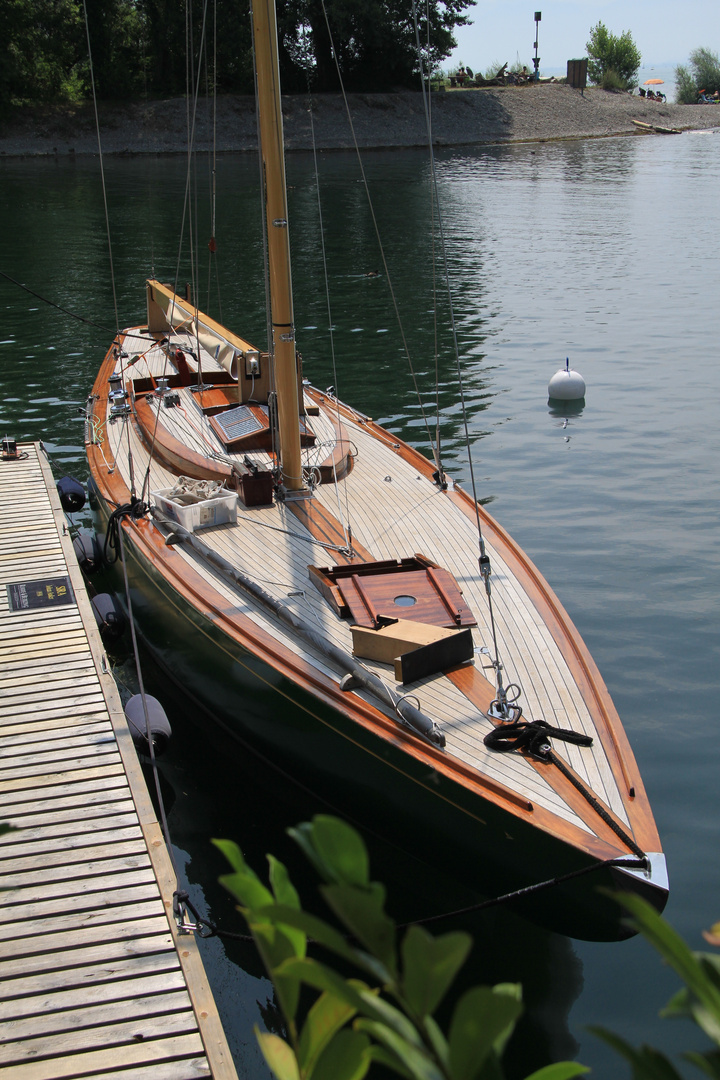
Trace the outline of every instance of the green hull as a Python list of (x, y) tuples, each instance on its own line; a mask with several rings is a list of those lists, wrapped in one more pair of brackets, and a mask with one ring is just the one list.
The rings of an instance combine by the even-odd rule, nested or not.
[[(201, 723), (213, 723), (361, 823), (427, 861), (443, 867), (482, 896), (493, 897), (584, 870), (590, 870), (567, 884), (555, 885), (511, 902), (515, 911), (559, 933), (591, 940), (618, 940), (628, 936), (618, 904), (601, 890), (623, 889), (643, 893), (660, 907), (665, 894), (636, 875), (595, 864), (589, 856), (513, 815), (366, 728), (278, 672), (261, 656), (244, 649), (184, 598), (133, 543), (130, 530), (124, 530), (124, 546), (134, 617), (143, 641), (162, 670), (181, 688), (184, 697), (194, 705)], [(108, 519), (107, 507), (98, 505), (99, 527)]]

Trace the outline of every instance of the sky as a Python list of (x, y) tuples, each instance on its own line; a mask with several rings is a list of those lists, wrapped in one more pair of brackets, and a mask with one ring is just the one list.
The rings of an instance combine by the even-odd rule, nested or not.
[(642, 55), (643, 67), (655, 64), (686, 64), (691, 50), (701, 46), (720, 53), (720, 0), (567, 0), (537, 0), (535, 7), (532, 0), (476, 0), (475, 5), (466, 10), (474, 25), (454, 30), (459, 46), (443, 64), (446, 69), (456, 67), (460, 62), (483, 74), (496, 60), (499, 66), (506, 61), (513, 69), (519, 53), (520, 63), (532, 68), (535, 36), (534, 12), (539, 9), (543, 15), (538, 26), (540, 72), (547, 68), (566, 69), (567, 60), (587, 56), (585, 48), (590, 29), (600, 21), (614, 34), (619, 35), (628, 29)]

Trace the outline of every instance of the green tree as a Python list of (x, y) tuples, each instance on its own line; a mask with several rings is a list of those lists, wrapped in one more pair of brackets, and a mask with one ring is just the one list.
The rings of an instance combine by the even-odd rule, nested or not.
[[(99, 98), (137, 97), (148, 91), (158, 95), (186, 93), (188, 78), (194, 87), (200, 70), (202, 90), (214, 79), (219, 91), (253, 93), (254, 85), (249, 9), (234, 0), (216, 0), (216, 5), (180, 4), (171, 0), (86, 0), (95, 86)], [(314, 91), (339, 89), (333, 46), (348, 90), (378, 91), (418, 85), (419, 67), (411, 5), (405, 0), (325, 0), (333, 38), (328, 33), (321, 0), (277, 0), (281, 76), (285, 92), (304, 92), (309, 84)], [(0, 104), (43, 103), (91, 95), (91, 80), (82, 0), (0, 0)], [(420, 32), (425, 70), (432, 70), (455, 48), (454, 28), (469, 22), (464, 12), (474, 0), (431, 0), (420, 8)], [(203, 14), (208, 20), (203, 34)]]
[(676, 69), (675, 74), (677, 92), (676, 99), (678, 103), (695, 104), (698, 100), (698, 94), (703, 89), (708, 95), (720, 90), (720, 60), (717, 53), (705, 48), (699, 48), (690, 53), (689, 62), (689, 68), (680, 64)]
[[(471, 938), (463, 932), (450, 932), (436, 939), (419, 926), (411, 926), (398, 943), (395, 925), (384, 910), (385, 887), (370, 880), (368, 855), (362, 839), (349, 825), (329, 816), (318, 816), (290, 832), (322, 879), (321, 895), (343, 928), (341, 932), (323, 920), (304, 912), (284, 866), (270, 856), (270, 889), (255, 875), (235, 843), (215, 841), (234, 871), (219, 879), (238, 901), (273, 984), (288, 1038), (255, 1029), (263, 1054), (278, 1080), (362, 1080), (373, 1062), (378, 1062), (407, 1080), (502, 1080), (501, 1054), (522, 1011), (520, 987), (507, 984), (469, 989), (457, 1002), (446, 1037), (433, 1017), (470, 951)], [(538, 1070), (527, 1080), (568, 1080), (589, 1070), (576, 1062), (562, 1062)], [(334, 968), (306, 954), (309, 938), (361, 974), (362, 978), (346, 978)], [(300, 991), (303, 984), (317, 994), (301, 1023)]]
[(73, 69), (77, 62), (83, 31), (80, 9), (76, 0), (0, 0), (0, 104), (23, 104), (67, 98)]
[(590, 30), (590, 37), (586, 45), (589, 56), (588, 65), (588, 74), (592, 82), (608, 89), (629, 89), (635, 85), (636, 77), (641, 64), (641, 55), (628, 30), (619, 36), (610, 33), (601, 21)]
[[(419, 70), (412, 6), (405, 0), (326, 0), (325, 5), (335, 51), (345, 87), (357, 91), (377, 91), (418, 86)], [(318, 91), (337, 90), (339, 85), (331, 44), (321, 0), (280, 0), (277, 8), (283, 81), (287, 91), (304, 90), (309, 75), (311, 87)], [(455, 47), (454, 27), (468, 24), (468, 17), (463, 13), (474, 0), (429, 0), (429, 4), (418, 5), (419, 32), (424, 51), (425, 70), (433, 70)]]
[(135, 0), (85, 0), (87, 15), (87, 33), (83, 22), (83, 34), (78, 64), (82, 71), (82, 80), (85, 96), (90, 97), (92, 90), (87, 51), (87, 37), (89, 32), (95, 88), (98, 97), (102, 99), (122, 99), (136, 96), (144, 91), (150, 59), (147, 54), (146, 21)]

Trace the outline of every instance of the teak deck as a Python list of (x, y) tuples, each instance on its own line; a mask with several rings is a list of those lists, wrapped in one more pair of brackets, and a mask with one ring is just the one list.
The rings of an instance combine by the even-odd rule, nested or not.
[[(477, 534), (472, 503), (453, 486), (445, 493), (426, 485), (434, 465), (395, 442), (392, 435), (327, 395), (306, 387), (305, 400), (317, 441), (305, 454), (305, 467), (315, 470), (342, 445), (354, 451), (350, 485), (339, 494), (332, 483), (320, 484), (311, 500), (258, 508), (238, 503), (238, 522), (201, 532), (202, 544), (251, 577), (292, 612), (311, 621), (333, 645), (352, 651), (350, 620), (339, 619), (332, 582), (323, 586), (321, 571), (307, 569), (328, 566), (327, 544), (342, 546), (347, 542), (338, 518), (338, 503), (348, 501), (355, 554), (364, 560), (398, 560), (419, 554), (452, 574), (474, 618), (475, 666), (425, 680), (413, 689), (427, 714), (438, 720), (446, 737), (445, 757), (423, 749), (437, 767), (451, 757), (470, 783), (491, 791), (534, 822), (547, 821), (550, 832), (559, 828), (604, 859), (617, 851), (617, 836), (565, 779), (517, 754), (494, 754), (483, 744), (484, 735), (494, 727), (485, 714), (495, 692), (487, 645), (492, 640), (482, 582), (476, 571)], [(659, 842), (654, 824), (642, 808), (641, 781), (624, 736), (611, 719), (612, 707), (600, 677), (574, 629), (558, 618), (555, 597), (537, 583), (537, 570), (496, 524), (487, 517), (482, 524), (492, 560), (497, 634), (508, 680), (522, 685), (526, 714), (594, 737), (593, 750), (565, 744), (561, 751), (575, 775), (592, 789), (621, 828), (639, 828), (635, 838), (646, 850), (655, 851)], [(157, 395), (143, 392), (168, 370), (165, 355), (158, 345), (148, 348), (147, 337), (131, 329), (122, 335), (136, 396), (148, 416), (127, 421), (106, 415), (108, 379), (116, 362), (108, 353), (90, 415), (89, 455), (92, 473), (113, 505), (128, 501), (127, 452), (131, 448), (137, 478), (148, 472), (151, 492), (173, 486), (178, 472), (197, 477), (229, 475), (234, 455), (225, 452), (188, 387), (178, 387), (179, 407), (163, 408)], [(145, 531), (146, 557), (160, 565), (174, 563), (174, 572), (211, 617), (228, 623), (230, 633), (249, 634), (277, 646), (304, 675), (325, 680), (327, 664), (268, 614), (253, 606), (182, 545), (171, 549)], [(226, 376), (212, 356), (201, 348), (203, 371), (209, 380)], [(262, 468), (272, 467), (272, 456), (261, 451), (252, 456)], [(186, 334), (173, 333), (169, 340), (187, 351)], [(381, 665), (364, 662), (382, 679), (390, 673)], [(284, 534), (282, 543), (269, 543), (271, 533)], [(336, 563), (348, 561), (336, 547)], [(340, 691), (341, 708), (349, 707)], [(154, 445), (152, 461), (146, 443)]]
[[(0, 818), (17, 828), (0, 839), (0, 1069), (17, 1080), (58, 1080), (63, 1077), (101, 1077), (107, 1080), (193, 1080), (198, 1077), (236, 1080), (236, 1074), (193, 935), (180, 935), (170, 915), (175, 878), (104, 655), (48, 464), (38, 445), (24, 445), (22, 461), (0, 461)], [(14, 611), (24, 582), (29, 606)], [(33, 607), (33, 592), (42, 592), (46, 604)], [(69, 583), (72, 594), (56, 594)], [(28, 591), (26, 583), (45, 583)]]

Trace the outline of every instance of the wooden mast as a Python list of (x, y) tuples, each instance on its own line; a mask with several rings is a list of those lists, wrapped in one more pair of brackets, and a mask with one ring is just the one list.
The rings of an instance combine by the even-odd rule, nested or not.
[(287, 204), (276, 20), (274, 0), (252, 0), (252, 11), (256, 66), (260, 139), (264, 175), (272, 330), (271, 352), (273, 356), (278, 407), (279, 445), (283, 483), (289, 492), (303, 490), (299, 417), (299, 402), (287, 211)]

